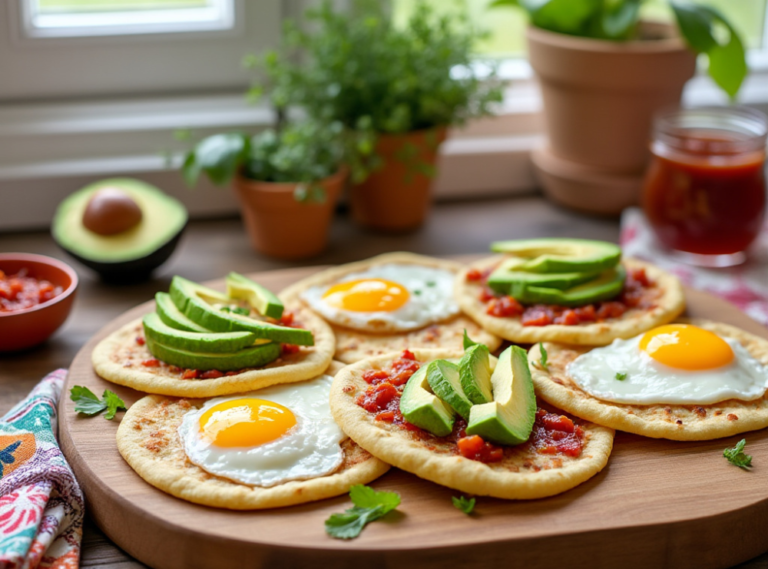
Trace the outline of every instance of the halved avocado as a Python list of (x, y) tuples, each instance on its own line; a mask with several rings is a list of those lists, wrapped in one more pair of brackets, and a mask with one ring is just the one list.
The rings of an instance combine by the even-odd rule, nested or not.
[(400, 410), (405, 419), (412, 424), (421, 428), (437, 436), (445, 436), (451, 433), (455, 418), (455, 413), (452, 408), (434, 394), (430, 388), (427, 378), (427, 366), (423, 366), (411, 376), (403, 390), (400, 402)]
[[(114, 178), (93, 183), (67, 197), (59, 206), (52, 223), (52, 235), (60, 247), (77, 260), (100, 274), (104, 281), (122, 283), (135, 282), (147, 279), (153, 271), (170, 257), (179, 241), (187, 222), (187, 212), (181, 202), (165, 194), (157, 188), (139, 180), (127, 178)], [(97, 192), (107, 188), (116, 189), (130, 197), (141, 210), (142, 216), (138, 224), (127, 230), (110, 235), (101, 235), (85, 227), (83, 218), (90, 201)]]
[(579, 306), (610, 299), (616, 296), (622, 291), (626, 277), (626, 270), (620, 265), (614, 268), (604, 271), (596, 278), (588, 282), (566, 290), (534, 286), (521, 287), (513, 297), (525, 304), (553, 304), (563, 306)]
[(197, 324), (185, 316), (174, 304), (168, 293), (158, 292), (155, 297), (156, 305), (156, 310), (159, 317), (167, 326), (183, 331), (201, 333), (210, 333), (212, 331)]
[(264, 316), (278, 319), (282, 316), (284, 308), (283, 304), (275, 294), (259, 284), (235, 272), (231, 272), (226, 278), (227, 294), (230, 298), (246, 300), (255, 310)]
[(152, 355), (166, 363), (188, 369), (230, 371), (263, 366), (277, 359), (281, 353), (280, 343), (271, 342), (230, 353), (195, 352), (165, 345), (147, 337), (146, 345)]
[(434, 393), (460, 415), (464, 418), (468, 419), (472, 403), (465, 394), (461, 385), (458, 366), (454, 363), (444, 360), (435, 360), (428, 365), (426, 374), (428, 383)]
[[(143, 319), (143, 326), (146, 338), (169, 347), (197, 353), (231, 353), (251, 347), (258, 341), (254, 333), (244, 331), (240, 332), (217, 333), (213, 332), (201, 333), (184, 331), (172, 328), (164, 323), (157, 313), (149, 313)], [(267, 343), (263, 339), (261, 343)]]
[(612, 243), (602, 241), (564, 238), (544, 238), (539, 239), (504, 241), (491, 243), (491, 250), (495, 252), (506, 253), (529, 260), (515, 268), (523, 271), (537, 273), (596, 273), (616, 266), (621, 258), (621, 250), (619, 246)]
[(170, 290), (170, 296), (177, 308), (191, 320), (201, 326), (217, 332), (246, 331), (254, 333), (259, 338), (290, 344), (309, 346), (314, 345), (313, 333), (309, 330), (275, 325), (231, 312), (224, 312), (213, 306), (211, 302), (226, 304), (232, 303), (232, 299), (222, 293), (175, 275), (171, 283)]
[(493, 387), (493, 401), (482, 405), (476, 405), (471, 408), (469, 420), (466, 430), (468, 435), (479, 435), (485, 440), (504, 445), (516, 445), (528, 441), (533, 427), (537, 406), (532, 379), (525, 350), (516, 346), (510, 346), (500, 355), (491, 379)]

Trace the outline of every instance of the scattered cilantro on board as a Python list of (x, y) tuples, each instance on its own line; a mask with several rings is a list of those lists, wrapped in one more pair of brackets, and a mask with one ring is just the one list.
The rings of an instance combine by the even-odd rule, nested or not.
[(734, 448), (726, 448), (723, 452), (723, 456), (732, 464), (743, 469), (751, 468), (752, 464), (752, 456), (744, 453), (743, 451), (746, 445), (746, 440), (744, 439), (738, 442)]
[(615, 376), (615, 379), (621, 381), (625, 380), (627, 377), (627, 373), (625, 372), (617, 372)]
[(548, 368), (548, 354), (543, 344), (544, 343), (539, 343), (539, 346), (541, 354), (540, 364), (543, 369), (547, 370)]
[(366, 485), (353, 485), (350, 490), (350, 498), (355, 506), (342, 513), (332, 514), (325, 522), (326, 533), (332, 537), (339, 539), (350, 539), (358, 537), (365, 526), (369, 523), (377, 520), (396, 508), (400, 503), (400, 497), (396, 492), (382, 491), (376, 491)]
[(452, 502), (454, 506), (465, 514), (470, 515), (473, 513), (476, 502), (475, 498), (468, 499), (463, 496), (459, 497), (452, 497)]
[(91, 416), (98, 414), (106, 409), (105, 419), (110, 420), (114, 418), (118, 410), (126, 410), (127, 408), (123, 400), (116, 394), (110, 390), (105, 390), (101, 400), (91, 390), (86, 387), (80, 386), (73, 386), (70, 390), (70, 399), (76, 403), (75, 410), (79, 413)]

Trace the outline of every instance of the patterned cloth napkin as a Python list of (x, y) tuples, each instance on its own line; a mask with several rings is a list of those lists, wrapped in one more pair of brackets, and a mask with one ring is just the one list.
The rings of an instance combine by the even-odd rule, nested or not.
[(637, 208), (631, 208), (624, 211), (621, 221), (621, 235), (620, 239), (624, 255), (649, 261), (676, 275), (688, 286), (709, 292), (729, 301), (757, 321), (768, 326), (768, 221), (764, 226), (760, 235), (749, 251), (748, 260), (745, 264), (735, 267), (712, 269), (702, 268), (685, 265), (671, 258), (664, 248), (656, 239), (642, 211)]
[(84, 509), (83, 496), (76, 480), (57, 443), (57, 405), (66, 377), (66, 370), (57, 370), (45, 377), (24, 400), (19, 403), (0, 420), (0, 536), (0, 567), (12, 569), (50, 568), (55, 569), (76, 569), (79, 564)]

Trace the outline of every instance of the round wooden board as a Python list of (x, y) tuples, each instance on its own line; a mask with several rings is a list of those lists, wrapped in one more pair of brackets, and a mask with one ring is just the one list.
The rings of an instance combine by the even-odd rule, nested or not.
[[(469, 518), (451, 505), (453, 491), (394, 469), (373, 483), (376, 489), (394, 490), (402, 496), (401, 507), (384, 521), (370, 524), (359, 538), (351, 541), (334, 540), (324, 534), (324, 519), (351, 506), (346, 496), (301, 506), (258, 512), (237, 512), (198, 506), (170, 496), (145, 483), (121, 458), (114, 443), (118, 421), (78, 417), (69, 398), (63, 397), (59, 408), (60, 440), (65, 454), (85, 492), (88, 510), (98, 525), (121, 549), (156, 569), (331, 566), (335, 568), (386, 567), (409, 568), (510, 566), (531, 569), (561, 565), (574, 568), (727, 567), (751, 558), (768, 549), (768, 430), (746, 434), (748, 452), (754, 456), (754, 468), (748, 472), (730, 465), (722, 456), (723, 448), (733, 446), (742, 436), (707, 442), (671, 442), (618, 433), (612, 457), (604, 471), (573, 490), (548, 499), (514, 502), (479, 497), (475, 515)], [(71, 367), (66, 387), (83, 384), (98, 394), (110, 387), (130, 405), (144, 394), (106, 382), (94, 374), (89, 358), (98, 341), (127, 322), (154, 309), (152, 301), (131, 310), (105, 327), (82, 348)], [(768, 339), (768, 331), (726, 302), (701, 292), (688, 290), (689, 315), (727, 322)], [(320, 269), (316, 267), (255, 274), (253, 278), (276, 291)]]

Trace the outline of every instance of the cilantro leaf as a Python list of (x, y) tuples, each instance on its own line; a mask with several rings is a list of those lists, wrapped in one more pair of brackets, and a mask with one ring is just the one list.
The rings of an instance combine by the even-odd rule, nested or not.
[(76, 403), (75, 410), (79, 413), (91, 416), (99, 413), (104, 410), (107, 406), (106, 402), (102, 401), (89, 389), (83, 386), (73, 386), (70, 391), (70, 399)]
[(126, 410), (127, 408), (123, 400), (116, 394), (110, 390), (105, 390), (101, 400), (89, 389), (83, 386), (73, 386), (70, 390), (70, 399), (76, 403), (75, 410), (86, 415), (93, 416), (105, 410), (108, 410), (104, 417), (109, 420), (113, 419), (117, 411), (121, 409)]
[(465, 351), (466, 350), (473, 346), (478, 344), (478, 343), (470, 339), (470, 337), (469, 337), (466, 329), (464, 329), (463, 343), (463, 347)]
[(468, 499), (463, 496), (459, 497), (452, 497), (452, 502), (455, 507), (464, 513), (468, 515), (472, 514), (476, 503), (476, 499), (472, 498)]
[(743, 451), (746, 445), (746, 440), (744, 439), (738, 442), (734, 448), (726, 448), (723, 452), (723, 456), (732, 464), (741, 468), (746, 469), (752, 466), (752, 456), (744, 453)]
[(332, 537), (339, 539), (351, 539), (357, 537), (368, 523), (379, 519), (395, 508), (400, 504), (400, 497), (397, 493), (385, 491), (376, 491), (365, 485), (354, 485), (350, 490), (350, 498), (355, 506), (342, 513), (332, 514), (325, 522), (326, 533)]
[(117, 411), (120, 410), (126, 410), (127, 408), (123, 400), (115, 393), (108, 389), (103, 392), (103, 403), (106, 405), (107, 411), (105, 415), (105, 419), (110, 420), (114, 418)]
[(547, 370), (548, 368), (548, 354), (543, 344), (544, 343), (539, 343), (539, 346), (541, 354), (540, 364), (543, 369)]
[(615, 379), (621, 381), (625, 380), (627, 377), (627, 373), (625, 372), (617, 372), (615, 375)]
[(234, 307), (225, 306), (220, 308), (220, 312), (230, 313), (247, 316), (250, 314), (250, 310), (247, 309), (247, 308), (235, 306), (237, 307)]

